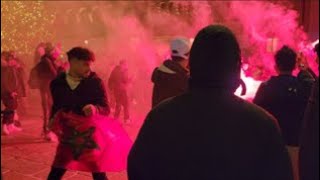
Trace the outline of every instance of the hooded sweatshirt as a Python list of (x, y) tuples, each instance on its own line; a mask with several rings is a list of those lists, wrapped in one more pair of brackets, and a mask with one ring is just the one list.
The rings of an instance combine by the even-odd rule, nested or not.
[(188, 82), (189, 74), (188, 70), (184, 69), (178, 62), (170, 60), (166, 60), (161, 66), (156, 68), (154, 71), (152, 75), (152, 81), (154, 84), (152, 99), (152, 107), (156, 106), (165, 99), (180, 95), (186, 92), (188, 88)]

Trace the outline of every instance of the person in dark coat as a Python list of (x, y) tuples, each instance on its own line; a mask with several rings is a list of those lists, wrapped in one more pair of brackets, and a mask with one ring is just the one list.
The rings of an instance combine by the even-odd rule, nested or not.
[(285, 46), (276, 53), (275, 57), (276, 65), (276, 69), (279, 75), (271, 77), (268, 81), (262, 83), (257, 92), (253, 102), (258, 105), (265, 109), (277, 118), (279, 122), (286, 144), (290, 146), (298, 146), (299, 144), (300, 131), (305, 108), (307, 100), (302, 89), (302, 85), (298, 79), (294, 76), (292, 74), (296, 66), (296, 60), (297, 54), (290, 48)]
[(128, 90), (128, 86), (130, 82), (130, 79), (128, 73), (128, 66), (126, 61), (125, 60), (121, 60), (119, 64), (112, 71), (110, 77), (108, 81), (108, 85), (115, 100), (115, 109), (114, 118), (118, 119), (120, 115), (121, 109), (123, 106), (124, 118), (125, 123), (130, 123), (129, 105)]
[[(308, 106), (305, 113), (303, 130), (302, 130), (300, 146), (299, 160), (300, 176), (300, 180), (319, 180), (319, 78), (317, 78), (312, 94), (310, 98)], [(319, 64), (319, 44), (317, 44), (315, 48), (317, 55), (317, 61)]]
[(4, 113), (3, 117), (3, 121), (2, 132), (4, 135), (8, 135), (13, 132), (21, 131), (21, 127), (20, 129), (14, 122), (15, 113), (18, 107), (18, 96), (25, 96), (25, 90), (23, 81), (23, 77), (21, 74), (21, 67), (11, 52), (2, 52), (1, 57), (1, 99), (5, 107), (4, 111), (13, 113)]
[(187, 67), (188, 63), (188, 57), (190, 49), (190, 40), (183, 38), (177, 38), (171, 41), (171, 60), (167, 60), (159, 67), (155, 69), (152, 75), (152, 82), (154, 83), (152, 99), (152, 107), (154, 107), (164, 100), (168, 98), (176, 96), (181, 94), (187, 91), (188, 85), (189, 72)]
[(294, 176), (296, 180), (297, 180), (299, 176), (298, 163), (299, 141), (304, 113), (307, 103), (308, 98), (303, 88), (303, 84), (294, 76), (292, 74), (296, 66), (297, 53), (293, 50), (287, 46), (284, 46), (276, 53), (275, 58), (276, 69), (279, 75), (271, 77), (269, 80), (261, 84), (257, 92), (253, 102), (263, 108), (276, 117), (279, 123), (283, 136), (285, 142), (289, 151), (294, 171)]
[(16, 67), (16, 69), (17, 77), (18, 81), (17, 98), (18, 106), (14, 116), (14, 123), (17, 127), (21, 127), (22, 126), (20, 121), (18, 113), (21, 114), (26, 114), (26, 110), (24, 98), (27, 96), (26, 90), (26, 86), (25, 82), (26, 82), (25, 76), (26, 78), (25, 69), (25, 65), (22, 61), (17, 55), (15, 51), (9, 51), (10, 54), (17, 63), (15, 67)]
[(233, 180), (237, 179), (246, 180), (292, 180), (292, 173), (289, 156), (281, 137), (275, 118), (261, 108), (238, 97), (234, 93), (240, 85), (241, 58), (239, 45), (234, 34), (228, 28), (221, 25), (211, 25), (201, 30), (197, 35), (190, 52), (190, 86), (189, 91), (179, 96), (167, 100), (156, 107), (149, 113), (141, 129), (128, 158), (128, 174), (129, 180), (198, 180)]
[(301, 82), (304, 93), (305, 91), (306, 98), (309, 98), (316, 80), (317, 78), (317, 76), (309, 66), (309, 64), (305, 56), (301, 53), (299, 53), (297, 59), (297, 65), (300, 71), (299, 72), (297, 76), (298, 80)]
[[(104, 115), (109, 115), (110, 111), (106, 92), (105, 87), (102, 80), (95, 73), (91, 71), (91, 65), (95, 59), (94, 55), (90, 50), (80, 47), (76, 47), (71, 49), (67, 54), (70, 65), (70, 70), (66, 73), (62, 73), (56, 78), (51, 82), (50, 87), (53, 99), (53, 104), (51, 114), (50, 116), (51, 122), (55, 115), (58, 111), (71, 112), (83, 116), (91, 116), (97, 113)], [(49, 175), (48, 180), (52, 180), (61, 179), (65, 173), (66, 169), (55, 167), (53, 167)], [(106, 180), (106, 174), (102, 172), (93, 172), (93, 176), (95, 180)]]

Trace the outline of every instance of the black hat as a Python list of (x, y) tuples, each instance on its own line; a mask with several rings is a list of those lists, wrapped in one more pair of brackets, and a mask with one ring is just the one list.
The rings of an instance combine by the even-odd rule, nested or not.
[(241, 53), (239, 45), (237, 40), (235, 36), (230, 29), (224, 26), (220, 25), (211, 25), (202, 29), (197, 35), (193, 43), (190, 54), (190, 84), (191, 88), (195, 87), (204, 88), (221, 88), (226, 90), (235, 91), (239, 86), (241, 82), (240, 76), (241, 68)]

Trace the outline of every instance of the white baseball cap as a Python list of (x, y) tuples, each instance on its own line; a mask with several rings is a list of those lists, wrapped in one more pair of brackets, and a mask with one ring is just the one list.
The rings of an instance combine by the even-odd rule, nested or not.
[(176, 38), (175, 38), (170, 42), (171, 56), (181, 57), (185, 59), (188, 59), (188, 55), (190, 51), (191, 47), (191, 43), (189, 39), (182, 37), (178, 37)]

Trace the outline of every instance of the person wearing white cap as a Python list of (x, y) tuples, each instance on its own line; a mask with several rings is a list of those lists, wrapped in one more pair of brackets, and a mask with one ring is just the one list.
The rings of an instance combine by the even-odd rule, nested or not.
[(156, 106), (164, 100), (181, 94), (187, 90), (188, 86), (188, 82), (189, 74), (188, 66), (189, 60), (188, 61), (191, 44), (189, 39), (182, 37), (177, 37), (170, 42), (171, 55), (171, 59), (166, 61), (159, 67), (155, 69), (152, 75), (152, 81), (154, 84), (152, 99), (152, 107)]

